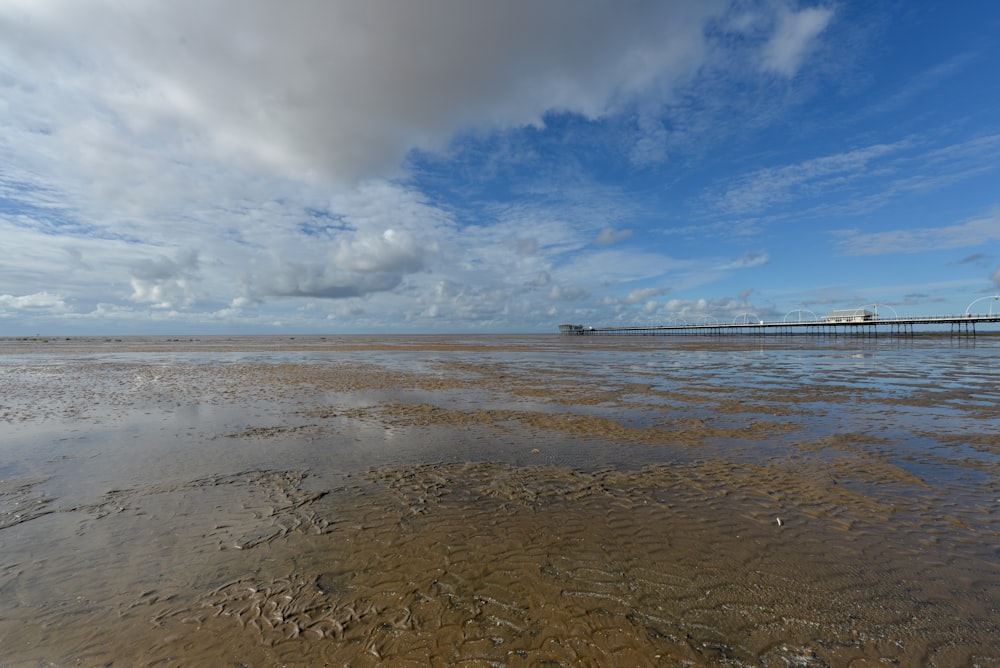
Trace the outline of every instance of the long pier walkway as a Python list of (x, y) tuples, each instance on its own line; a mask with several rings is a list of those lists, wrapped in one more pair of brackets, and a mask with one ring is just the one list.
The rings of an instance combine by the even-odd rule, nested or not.
[(827, 336), (877, 336), (881, 333), (892, 336), (914, 336), (914, 326), (947, 326), (952, 336), (976, 336), (976, 324), (1000, 323), (1000, 313), (986, 315), (975, 315), (875, 318), (834, 322), (826, 320), (796, 321), (763, 321), (721, 324), (697, 324), (615, 327), (586, 327), (582, 325), (560, 325), (560, 332), (565, 335), (599, 336), (604, 335), (627, 336), (677, 335), (794, 335), (803, 334)]

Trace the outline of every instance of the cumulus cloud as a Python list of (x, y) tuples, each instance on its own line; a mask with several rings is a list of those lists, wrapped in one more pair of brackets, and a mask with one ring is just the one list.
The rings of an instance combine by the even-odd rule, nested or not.
[(388, 229), (379, 235), (362, 235), (342, 241), (333, 254), (333, 264), (340, 269), (364, 273), (383, 272), (402, 274), (420, 270), (423, 266), (425, 251), (409, 233)]
[(400, 286), (406, 276), (422, 270), (430, 251), (408, 232), (388, 228), (380, 233), (358, 232), (340, 237), (324, 255), (324, 243), (318, 243), (316, 248), (303, 248), (297, 260), (290, 259), (295, 254), (287, 251), (275, 256), (270, 263), (264, 263), (246, 274), (243, 281), (243, 294), (232, 302), (233, 307), (242, 307), (256, 302), (263, 297), (299, 297), (340, 300), (391, 291)]
[(316, 264), (283, 263), (278, 269), (256, 280), (253, 287), (255, 291), (271, 297), (306, 297), (330, 299), (339, 299), (364, 296), (371, 293), (391, 290), (401, 283), (402, 277), (397, 274), (384, 273), (354, 274), (341, 272), (328, 265)]
[(0, 294), (0, 312), (7, 311), (17, 311), (40, 312), (44, 311), (55, 312), (63, 312), (69, 310), (62, 296), (44, 291), (33, 294), (16, 296), (8, 294)]
[(756, 319), (771, 318), (776, 315), (772, 310), (758, 306), (741, 297), (734, 298), (698, 299), (694, 300), (682, 299), (671, 299), (663, 305), (663, 311), (674, 318), (679, 322), (685, 322), (689, 324), (697, 324), (702, 323), (709, 324), (731, 322), (737, 320), (741, 322), (754, 321), (753, 315)]
[(829, 24), (834, 14), (833, 9), (816, 7), (797, 11), (784, 11), (779, 18), (777, 28), (764, 48), (762, 64), (765, 69), (788, 77), (794, 76), (813, 47), (818, 36)]
[(278, 173), (353, 181), (392, 171), (409, 149), (442, 147), (457, 129), (473, 126), (501, 127), (541, 123), (545, 113), (556, 108), (596, 117), (650, 85), (665, 86), (694, 71), (705, 58), (703, 24), (725, 8), (722, 1), (632, 3), (627, 12), (614, 2), (581, 3), (569, 0), (487, 3), (450, 0), (393, 1), (307, 0), (290, 4), (236, 0), (114, 4), (69, 1), (23, 4), (0, 24), (0, 38), (16, 61), (31, 61), (56, 70), (65, 63), (80, 63), (74, 79), (59, 78), (51, 83), (65, 87), (88, 86), (106, 111), (119, 116), (129, 132), (144, 136), (166, 131), (199, 149), (229, 161), (250, 161)]
[(190, 306), (196, 300), (199, 280), (199, 260), (197, 250), (180, 250), (173, 259), (162, 255), (137, 261), (132, 264), (130, 281), (133, 291), (130, 299), (135, 302), (148, 303), (157, 308), (174, 308)]

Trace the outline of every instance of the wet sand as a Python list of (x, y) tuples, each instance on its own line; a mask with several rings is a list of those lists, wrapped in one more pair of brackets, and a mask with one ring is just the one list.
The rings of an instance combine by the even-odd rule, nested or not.
[(636, 340), (541, 337), (78, 339), (0, 340), (0, 666), (128, 665), (384, 665), (873, 666), (877, 665), (1000, 666), (1000, 342), (735, 340)]

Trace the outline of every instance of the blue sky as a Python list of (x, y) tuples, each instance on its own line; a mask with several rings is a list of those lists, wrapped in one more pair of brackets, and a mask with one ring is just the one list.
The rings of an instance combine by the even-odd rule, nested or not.
[(995, 310), (1000, 272), (1000, 4), (990, 2), (594, 1), (563, 0), (348, 2), (10, 0), (0, 10), (0, 335), (175, 333), (551, 332), (563, 322), (600, 326), (734, 320), (750, 312), (768, 321), (875, 304), (880, 314), (923, 315)]

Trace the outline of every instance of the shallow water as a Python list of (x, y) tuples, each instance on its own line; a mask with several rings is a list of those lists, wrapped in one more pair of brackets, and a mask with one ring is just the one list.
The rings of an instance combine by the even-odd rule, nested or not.
[(554, 336), (244, 337), (0, 340), (0, 666), (96, 665), (738, 665), (743, 666), (1000, 665), (1000, 339), (894, 338), (563, 337)]

